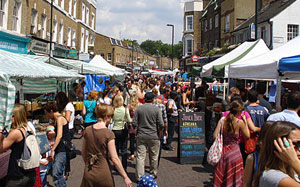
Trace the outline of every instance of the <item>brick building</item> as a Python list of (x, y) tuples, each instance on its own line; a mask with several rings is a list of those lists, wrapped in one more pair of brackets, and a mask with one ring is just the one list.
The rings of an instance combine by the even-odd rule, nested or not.
[[(96, 16), (96, 0), (53, 0), (52, 33), (52, 39), (53, 43), (52, 47), (53, 51), (53, 56), (66, 58), (70, 58), (69, 53), (69, 49), (76, 49), (80, 53), (89, 53), (89, 48), (93, 49), (95, 38)], [(51, 21), (51, 0), (0, 0), (4, 8), (1, 7), (0, 14), (5, 14), (2, 17), (2, 28), (1, 25), (1, 15), (0, 18), (0, 29), (10, 32), (10, 30), (17, 30), (17, 33), (23, 34), (32, 39), (28, 49), (32, 50), (35, 53), (49, 54), (50, 33)], [(11, 24), (12, 20), (15, 20), (17, 29), (12, 28)], [(78, 57), (71, 57), (73, 58), (79, 58)]]
[(221, 14), (221, 0), (212, 0), (214, 1), (210, 1), (203, 11), (203, 14), (201, 18), (201, 26), (202, 24), (201, 31), (201, 44), (202, 48), (206, 50), (210, 50), (214, 48), (215, 47), (220, 47), (221, 33), (221, 20), (220, 22)]
[(135, 67), (148, 67), (146, 68), (156, 67), (156, 58), (148, 54), (144, 51), (138, 46), (129, 44), (123, 41), (103, 35), (99, 33), (96, 33), (95, 44), (95, 50), (94, 50), (96, 55), (100, 55), (106, 60), (113, 65), (121, 67), (125, 67), (131, 65)]
[(249, 18), (255, 11), (255, 1), (251, 0), (223, 0), (221, 3), (221, 46), (225, 43), (233, 43), (233, 30), (240, 24)]

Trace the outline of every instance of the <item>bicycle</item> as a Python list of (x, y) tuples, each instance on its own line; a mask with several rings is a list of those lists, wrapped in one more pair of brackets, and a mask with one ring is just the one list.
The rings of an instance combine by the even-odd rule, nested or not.
[(80, 139), (84, 136), (83, 135), (85, 128), (83, 125), (82, 118), (81, 116), (76, 116), (75, 120), (74, 121), (74, 137), (72, 138), (76, 139)]

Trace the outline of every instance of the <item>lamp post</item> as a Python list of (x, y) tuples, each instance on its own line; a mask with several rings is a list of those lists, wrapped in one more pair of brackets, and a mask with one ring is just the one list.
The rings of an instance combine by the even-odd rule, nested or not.
[[(52, 45), (53, 33), (52, 29), (53, 19), (53, 0), (51, 0), (51, 6), (50, 21), (51, 21), (50, 26), (50, 52), (49, 56), (52, 57), (53, 56), (52, 51)], [(50, 63), (50, 58), (49, 61)]]
[(134, 52), (133, 54), (134, 48), (134, 42), (136, 42), (136, 40), (134, 40), (130, 43), (132, 43), (132, 70), (134, 67), (133, 58), (134, 60), (133, 56)]
[(171, 63), (171, 69), (173, 72), (173, 59), (174, 55), (173, 51), (174, 41), (174, 25), (172, 24), (168, 24), (166, 25), (172, 27), (172, 50)]

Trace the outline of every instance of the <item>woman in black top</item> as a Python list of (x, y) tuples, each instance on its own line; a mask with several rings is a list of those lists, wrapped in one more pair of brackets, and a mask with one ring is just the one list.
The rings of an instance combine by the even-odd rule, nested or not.
[(36, 173), (35, 169), (25, 171), (24, 169), (18, 166), (17, 160), (20, 159), (23, 152), (25, 140), (24, 136), (26, 133), (26, 129), (29, 130), (27, 126), (26, 112), (23, 105), (15, 105), (13, 110), (11, 130), (7, 138), (5, 138), (0, 132), (0, 153), (2, 153), (9, 149), (12, 151), (10, 157), (7, 176), (6, 179), (6, 184), (5, 186), (9, 187), (22, 186), (26, 186), (30, 187), (34, 186), (35, 179), (36, 177)]
[(69, 131), (68, 124), (67, 120), (63, 117), (63, 115), (59, 113), (56, 105), (53, 101), (53, 103), (49, 103), (43, 107), (46, 114), (49, 118), (54, 119), (55, 132), (56, 132), (55, 142), (53, 146), (52, 147), (50, 155), (51, 159), (54, 161), (53, 166), (53, 170), (52, 174), (53, 178), (53, 182), (55, 186), (66, 186), (66, 181), (64, 177), (65, 166), (66, 164), (67, 159), (66, 154), (66, 150), (65, 146), (63, 142), (66, 141), (70, 141)]

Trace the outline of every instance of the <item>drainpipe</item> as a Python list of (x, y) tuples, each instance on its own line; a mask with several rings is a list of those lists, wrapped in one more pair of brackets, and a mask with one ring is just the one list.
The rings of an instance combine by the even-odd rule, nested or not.
[(270, 25), (270, 43), (268, 47), (272, 50), (273, 48), (273, 22), (272, 21), (268, 21), (268, 22)]

